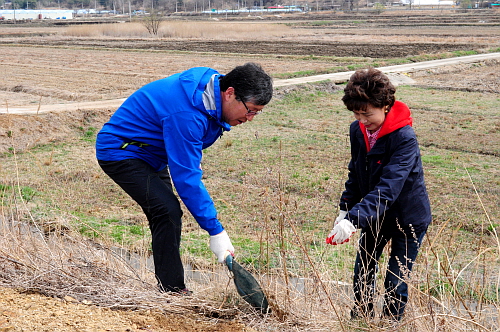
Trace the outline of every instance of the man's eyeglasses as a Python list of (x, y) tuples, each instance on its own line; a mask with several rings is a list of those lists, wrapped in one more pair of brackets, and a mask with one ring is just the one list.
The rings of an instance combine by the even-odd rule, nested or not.
[(250, 116), (254, 116), (259, 114), (262, 113), (262, 110), (254, 111), (249, 110), (249, 109), (243, 100), (241, 100), (241, 101), (246, 109), (247, 111), (246, 115)]

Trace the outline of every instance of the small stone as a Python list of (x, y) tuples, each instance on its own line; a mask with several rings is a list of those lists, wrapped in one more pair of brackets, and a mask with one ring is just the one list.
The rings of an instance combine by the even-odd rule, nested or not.
[(64, 296), (64, 299), (65, 301), (74, 303), (78, 302), (78, 300), (72, 297), (67, 295), (68, 296)]

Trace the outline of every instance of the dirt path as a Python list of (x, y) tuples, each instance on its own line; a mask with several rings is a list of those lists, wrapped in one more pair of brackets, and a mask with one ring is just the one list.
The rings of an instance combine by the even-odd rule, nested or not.
[[(407, 74), (419, 71), (441, 67), (482, 62), (486, 60), (500, 59), (500, 53), (490, 53), (430, 61), (384, 67), (378, 68), (389, 75), (396, 85), (403, 84), (412, 84), (414, 82)], [(23, 114), (33, 114), (47, 112), (51, 112), (70, 111), (92, 109), (117, 109), (125, 99), (117, 99), (98, 101), (45, 105), (34, 105), (14, 107), (7, 108), (4, 104), (0, 106), (0, 113)], [(291, 79), (275, 80), (273, 86), (280, 87), (329, 80), (335, 83), (342, 83), (347, 81), (354, 71), (344, 72), (311, 76)]]
[[(493, 59), (500, 59), (500, 53), (491, 53), (487, 54), (483, 54), (445, 59), (427, 61), (423, 62), (399, 65), (377, 68), (385, 73), (390, 74), (397, 74), (404, 73), (406, 74), (438, 67), (451, 66), (462, 64), (467, 64), (480, 62)], [(293, 79), (281, 80), (275, 81), (275, 86), (285, 86), (298, 84), (309, 83), (326, 80), (330, 80), (336, 83), (342, 83), (347, 81), (354, 71), (349, 72), (335, 73), (311, 76)], [(411, 84), (413, 80), (396, 75), (391, 76), (399, 83)]]

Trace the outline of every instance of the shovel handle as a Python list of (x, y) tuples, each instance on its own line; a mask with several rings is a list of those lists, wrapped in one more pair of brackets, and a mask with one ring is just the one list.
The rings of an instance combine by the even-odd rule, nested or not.
[(230, 251), (226, 251), (225, 255), (224, 260), (229, 270), (232, 271), (233, 265), (233, 256)]

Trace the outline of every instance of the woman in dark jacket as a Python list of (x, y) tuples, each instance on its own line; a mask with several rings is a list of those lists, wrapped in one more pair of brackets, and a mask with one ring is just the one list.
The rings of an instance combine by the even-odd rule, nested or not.
[(333, 229), (327, 238), (327, 243), (334, 245), (347, 242), (357, 228), (361, 230), (358, 253), (356, 258), (354, 272), (354, 284), (355, 303), (350, 317), (373, 317), (373, 298), (375, 287), (375, 276), (378, 261), (386, 244), (391, 240), (391, 251), (384, 284), (385, 288), (383, 315), (399, 321), (403, 315), (408, 298), (408, 287), (405, 281), (408, 277), (431, 219), (430, 205), (424, 179), (419, 147), (412, 125), (412, 120), (409, 108), (403, 103), (394, 99), (395, 89), (386, 75), (375, 69), (364, 69), (354, 72), (344, 91), (345, 95), (342, 99), (347, 108), (354, 113), (356, 120), (350, 127), (351, 159), (349, 166), (349, 173), (340, 202), (340, 212)]

